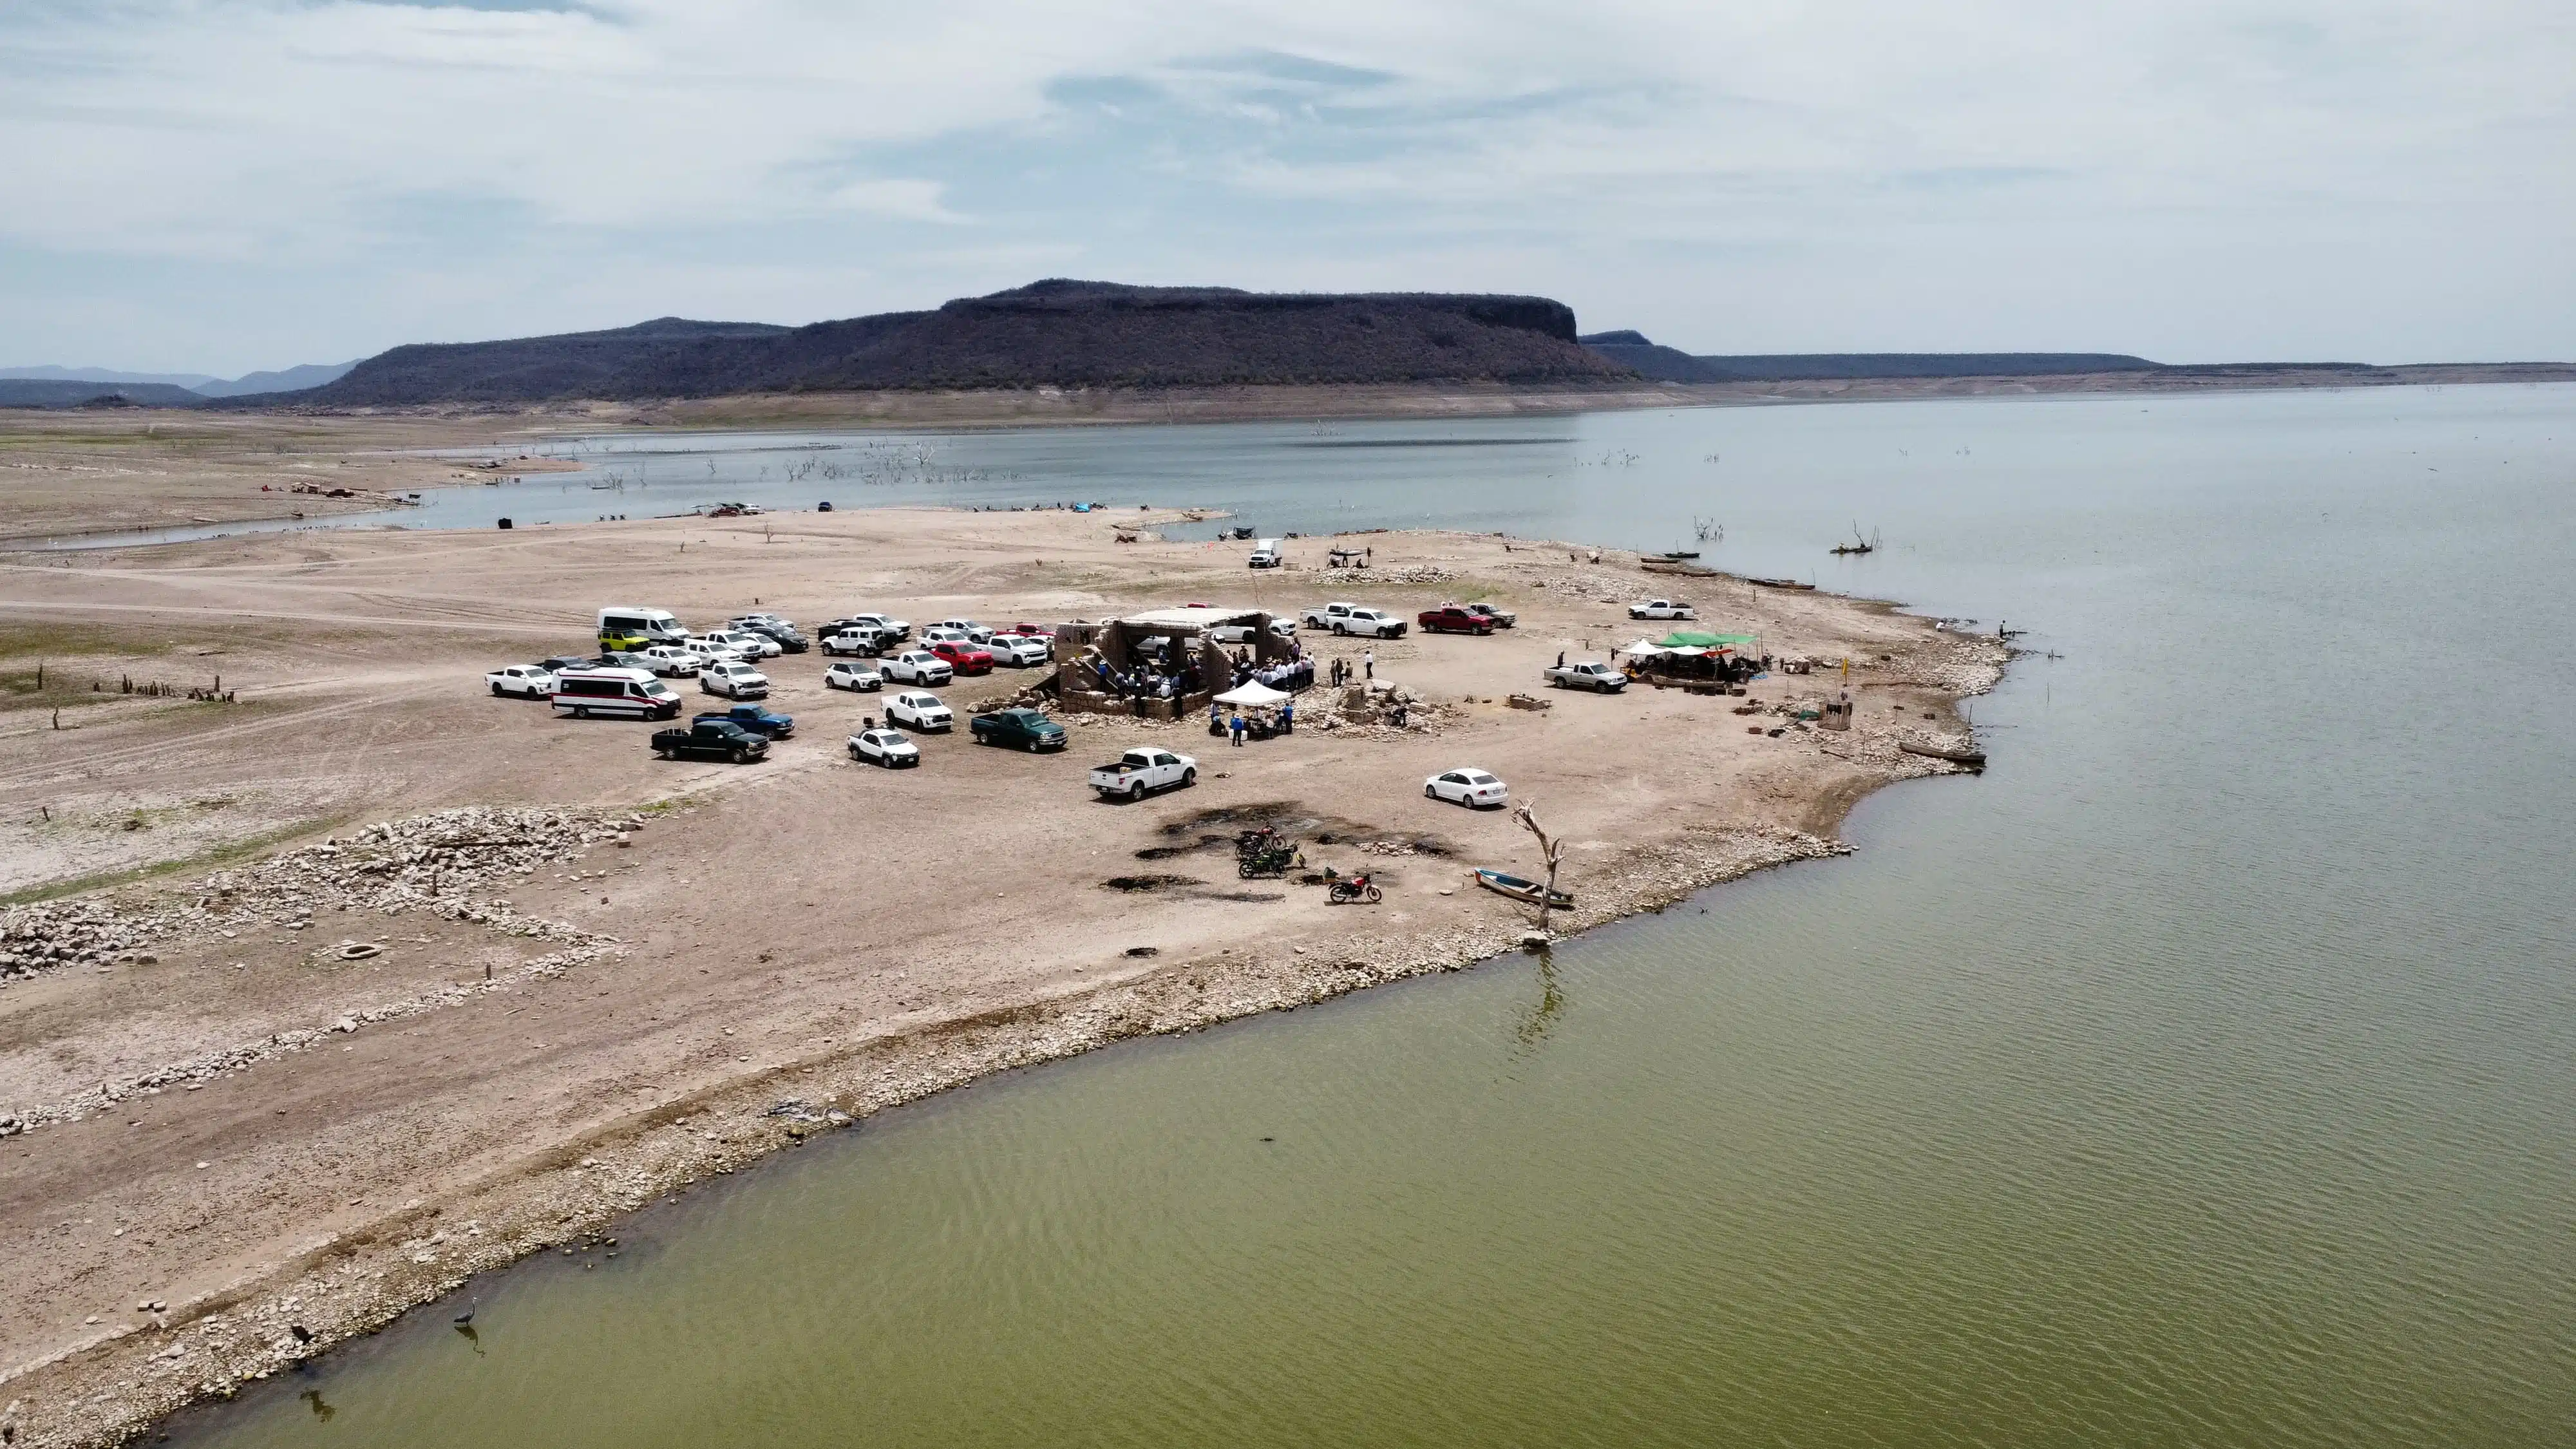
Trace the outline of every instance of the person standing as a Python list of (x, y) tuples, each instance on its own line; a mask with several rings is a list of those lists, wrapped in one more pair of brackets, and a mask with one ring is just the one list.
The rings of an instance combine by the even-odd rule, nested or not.
[(1245, 741), (1246, 723), (1239, 712), (1232, 716), (1230, 721), (1231, 743), (1233, 747), (1242, 747)]
[(1363, 659), (1364, 678), (1373, 682), (1374, 676), (1374, 653), (1373, 649), (1364, 650)]
[(1279, 733), (1284, 735), (1293, 733), (1294, 708), (1293, 699), (1282, 704), (1279, 716)]
[(1560, 651), (1556, 661), (1556, 667), (1562, 669), (1565, 665), (1566, 659), (1566, 655), (1565, 651)]

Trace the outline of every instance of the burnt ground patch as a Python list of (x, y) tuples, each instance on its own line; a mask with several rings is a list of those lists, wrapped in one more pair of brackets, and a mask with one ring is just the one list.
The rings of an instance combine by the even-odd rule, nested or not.
[(1114, 876), (1101, 882), (1104, 888), (1127, 893), (1151, 893), (1205, 884), (1201, 879), (1189, 876), (1165, 873)]

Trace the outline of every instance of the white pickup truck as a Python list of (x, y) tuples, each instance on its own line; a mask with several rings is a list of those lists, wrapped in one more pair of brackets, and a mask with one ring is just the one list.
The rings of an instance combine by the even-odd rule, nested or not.
[(1694, 608), (1689, 603), (1664, 599), (1653, 599), (1628, 606), (1628, 616), (1634, 620), (1695, 620)]
[(1376, 609), (1353, 605), (1346, 602), (1331, 602), (1320, 607), (1305, 609), (1301, 616), (1304, 624), (1339, 635), (1355, 634), (1379, 638), (1395, 638), (1405, 634), (1408, 624), (1401, 617)]
[(1140, 800), (1151, 791), (1195, 785), (1196, 761), (1191, 757), (1160, 749), (1143, 748), (1128, 750), (1117, 762), (1090, 770), (1087, 783), (1104, 799)]
[(1552, 666), (1542, 672), (1547, 684), (1562, 688), (1587, 688), (1606, 693), (1623, 691), (1628, 681), (1625, 675), (1603, 662), (1587, 660)]

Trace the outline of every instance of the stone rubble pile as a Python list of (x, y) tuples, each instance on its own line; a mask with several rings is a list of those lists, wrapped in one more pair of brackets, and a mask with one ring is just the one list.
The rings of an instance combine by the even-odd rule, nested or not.
[(1452, 570), (1429, 564), (1414, 564), (1387, 570), (1382, 576), (1385, 582), (1396, 584), (1417, 584), (1444, 583), (1454, 580), (1457, 576)]
[(513, 915), (506, 902), (477, 898), (475, 892), (575, 858), (594, 845), (613, 842), (645, 824), (640, 815), (562, 809), (465, 807), (375, 825), (239, 869), (208, 874), (191, 901), (143, 906), (108, 898), (18, 906), (0, 912), (0, 985), (62, 968), (144, 958), (142, 947), (252, 928), (308, 929), (318, 909), (373, 910), (390, 917), (414, 909), (519, 935), (568, 941), (580, 936), (552, 923)]
[(100, 963), (133, 953), (155, 938), (148, 925), (100, 900), (43, 903), (14, 907), (0, 913), (0, 983), (28, 978), (53, 969)]

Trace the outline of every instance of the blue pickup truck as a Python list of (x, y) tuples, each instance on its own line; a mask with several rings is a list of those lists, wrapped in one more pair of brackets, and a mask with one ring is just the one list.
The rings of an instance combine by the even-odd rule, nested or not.
[(739, 703), (725, 711), (701, 713), (692, 717), (692, 724), (715, 722), (729, 723), (747, 731), (775, 740), (790, 737), (795, 730), (792, 716), (770, 712), (753, 703)]

